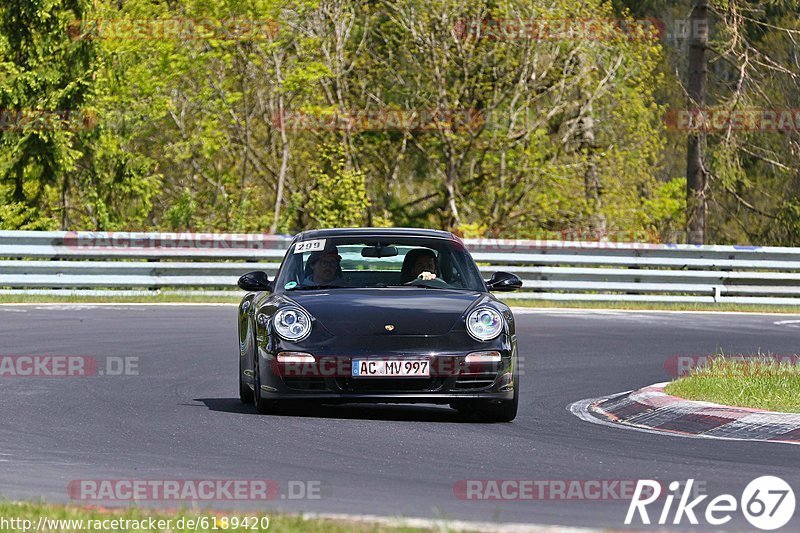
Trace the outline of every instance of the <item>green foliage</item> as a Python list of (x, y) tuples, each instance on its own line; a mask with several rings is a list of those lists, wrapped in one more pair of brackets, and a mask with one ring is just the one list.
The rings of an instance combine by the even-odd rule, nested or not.
[[(11, 0), (0, 6), (0, 70), (4, 74), (0, 79), (0, 109), (5, 114), (15, 116), (0, 132), (0, 148), (10, 154), (0, 168), (0, 181), (11, 186), (11, 200), (37, 209), (51, 208), (40, 204), (46, 186), (68, 188), (69, 178), (77, 173), (81, 159), (91, 152), (91, 145), (84, 142), (86, 122), (80, 119), (92, 92), (96, 52), (95, 45), (89, 41), (71, 40), (68, 30), (69, 24), (83, 16), (87, 3), (83, 0)], [(65, 206), (50, 211), (64, 211)]]
[(347, 227), (357, 227), (366, 224), (366, 214), (370, 204), (366, 191), (366, 179), (363, 173), (351, 168), (346, 161), (343, 148), (336, 145), (327, 145), (322, 147), (321, 158), (323, 162), (321, 166), (315, 166), (310, 170), (310, 174), (316, 185), (310, 192), (306, 209), (308, 217), (316, 228)]
[(783, 199), (780, 203), (778, 210), (770, 226), (765, 240), (775, 242), (779, 242), (786, 246), (791, 246), (795, 247), (800, 246), (800, 198), (795, 197)]
[(44, 217), (34, 208), (28, 206), (21, 202), (16, 202), (0, 205), (0, 230), (54, 230), (58, 228), (58, 221), (51, 218)]
[(648, 199), (643, 202), (641, 212), (642, 222), (649, 234), (654, 236), (658, 242), (679, 242), (685, 224), (686, 202), (686, 177), (680, 177), (660, 184)]
[[(455, 229), (466, 236), (533, 237), (544, 235), (641, 235), (650, 240), (678, 240), (684, 218), (685, 133), (665, 133), (662, 118), (666, 109), (686, 106), (679, 78), (687, 43), (662, 41), (647, 35), (611, 34), (601, 38), (538, 39), (530, 34), (458, 34), (465, 21), (552, 19), (565, 21), (686, 17), (691, 2), (608, 0), (502, 0), (490, 3), (449, 0), (368, 1), (188, 0), (157, 2), (150, 0), (11, 0), (0, 5), (0, 109), (72, 110), (91, 119), (81, 128), (0, 129), (0, 223), (7, 228), (28, 227), (111, 230), (265, 231), (272, 226), (281, 233), (339, 225), (407, 225)], [(735, 133), (709, 136), (710, 230), (718, 242), (796, 243), (800, 224), (798, 134)], [(747, 42), (788, 70), (753, 71), (734, 99), (737, 71), (721, 60), (709, 85), (719, 105), (799, 108), (794, 40), (782, 28), (800, 29), (789, 0), (773, 2), (758, 11), (751, 0), (714, 3), (716, 52), (726, 54)], [(117, 32), (78, 38), (73, 24), (77, 21), (136, 19), (145, 28), (158, 26), (158, 19), (186, 21), (189, 39), (155, 35), (143, 39)], [(190, 21), (208, 20), (220, 27), (232, 19), (278, 28), (277, 33), (244, 36), (201, 33)], [(283, 119), (291, 114), (346, 117), (350, 114), (372, 117), (372, 124), (336, 128), (321, 120), (288, 127)], [(411, 127), (385, 120), (388, 111), (431, 116), (434, 111), (456, 117)], [(744, 22), (735, 16), (738, 7), (753, 15)], [(737, 20), (747, 40), (734, 40)]]
[(192, 192), (185, 189), (178, 199), (176, 203), (171, 206), (165, 213), (165, 218), (169, 225), (169, 229), (174, 231), (190, 229), (193, 225), (194, 219), (197, 212), (197, 206), (192, 196)]

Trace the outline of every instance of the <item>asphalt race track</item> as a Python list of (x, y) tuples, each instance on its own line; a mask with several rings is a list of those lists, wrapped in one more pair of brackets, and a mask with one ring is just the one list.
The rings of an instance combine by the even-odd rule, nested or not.
[[(672, 355), (700, 355), (719, 352), (794, 354), (800, 352), (798, 327), (773, 322), (799, 317), (759, 315), (542, 311), (517, 314), (518, 341), (524, 359), (519, 417), (511, 424), (482, 424), (469, 421), (448, 408), (435, 406), (333, 406), (306, 413), (264, 417), (238, 402), (236, 385), (237, 345), (234, 306), (119, 306), (43, 305), (0, 306), (0, 355), (81, 355), (97, 357), (138, 357), (138, 375), (78, 377), (1, 377), (0, 497), (69, 502), (68, 483), (80, 479), (273, 479), (285, 486), (291, 481), (320, 481), (320, 499), (276, 499), (268, 503), (217, 501), (214, 507), (445, 518), (451, 519), (622, 528), (629, 501), (477, 501), (456, 498), (453, 484), (465, 479), (608, 480), (698, 480), (712, 497), (725, 492), (738, 496), (749, 481), (763, 475), (778, 475), (800, 490), (800, 447), (783, 444), (702, 440), (643, 433), (586, 423), (567, 411), (568, 404), (668, 380), (663, 364)], [(753, 529), (739, 516), (723, 529)], [(800, 531), (800, 518), (795, 517), (786, 529)], [(174, 509), (181, 502), (156, 503)], [(654, 521), (662, 511), (660, 506), (650, 513)], [(638, 530), (658, 530), (635, 522)]]

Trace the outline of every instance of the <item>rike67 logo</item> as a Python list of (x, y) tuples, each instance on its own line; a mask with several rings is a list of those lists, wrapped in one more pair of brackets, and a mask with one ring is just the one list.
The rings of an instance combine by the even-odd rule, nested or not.
[[(775, 530), (787, 524), (794, 514), (795, 506), (795, 495), (789, 484), (779, 477), (771, 476), (763, 476), (753, 480), (746, 486), (739, 499), (730, 494), (722, 494), (705, 503), (705, 511), (702, 505), (709, 495), (700, 495), (691, 499), (694, 480), (690, 479), (684, 484), (674, 481), (668, 485), (669, 492), (663, 500), (663, 505), (655, 523), (662, 525), (671, 524), (679, 526), (684, 518), (692, 525), (699, 525), (698, 515), (705, 519), (705, 522), (713, 526), (719, 526), (728, 523), (739, 509), (746, 519), (752, 526), (761, 530)], [(647, 508), (662, 497), (662, 483), (654, 480), (639, 480), (625, 519), (625, 525), (631, 525), (637, 513), (641, 522), (646, 525), (652, 524)], [(673, 512), (673, 503), (678, 500)]]

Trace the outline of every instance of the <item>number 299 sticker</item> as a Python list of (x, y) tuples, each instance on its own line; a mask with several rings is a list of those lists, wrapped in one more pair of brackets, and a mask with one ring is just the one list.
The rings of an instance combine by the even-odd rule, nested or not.
[(319, 239), (317, 240), (313, 240), (300, 242), (295, 245), (294, 253), (312, 252), (324, 250), (326, 239)]

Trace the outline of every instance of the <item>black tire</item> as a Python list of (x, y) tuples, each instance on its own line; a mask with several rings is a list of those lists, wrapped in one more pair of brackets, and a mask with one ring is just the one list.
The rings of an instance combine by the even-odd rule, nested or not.
[(250, 404), (254, 402), (254, 393), (252, 389), (248, 385), (243, 382), (242, 378), (241, 369), (239, 371), (239, 398), (241, 402), (246, 404)]
[(485, 405), (479, 406), (477, 413), (480, 420), (487, 422), (511, 422), (516, 418), (518, 409), (518, 393), (515, 388), (514, 396), (512, 400), (505, 400)]
[(283, 402), (276, 400), (270, 400), (264, 399), (261, 395), (261, 384), (259, 366), (256, 361), (255, 370), (254, 389), (253, 394), (254, 398), (253, 402), (256, 409), (260, 414), (280, 414), (285, 405)]
[(269, 414), (274, 408), (274, 402), (266, 400), (261, 396), (261, 384), (259, 366), (256, 360), (255, 370), (254, 391), (254, 405), (257, 411), (262, 414)]
[(514, 391), (512, 400), (488, 401), (472, 400), (458, 401), (450, 403), (450, 407), (457, 410), (461, 413), (483, 422), (511, 422), (516, 418), (518, 410), (519, 398), (519, 381), (518, 375), (514, 377)]

